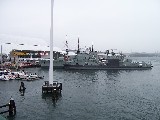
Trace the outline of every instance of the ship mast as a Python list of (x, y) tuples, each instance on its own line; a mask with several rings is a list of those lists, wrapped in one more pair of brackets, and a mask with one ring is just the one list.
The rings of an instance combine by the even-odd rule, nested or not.
[(66, 49), (66, 53), (68, 56), (69, 49), (68, 48), (67, 35), (66, 36), (66, 45), (65, 43)]
[(80, 53), (79, 42), (79, 36), (78, 38), (78, 48), (77, 53)]
[(92, 43), (92, 53), (93, 51), (93, 41)]
[(53, 84), (53, 10), (54, 0), (51, 0), (51, 22), (50, 35), (50, 61), (49, 74), (49, 84)]

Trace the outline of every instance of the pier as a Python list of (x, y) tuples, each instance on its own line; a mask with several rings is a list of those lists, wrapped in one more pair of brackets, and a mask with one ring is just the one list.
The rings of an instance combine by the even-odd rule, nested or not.
[(62, 87), (62, 83), (58, 83), (58, 81), (53, 81), (53, 84), (49, 84), (49, 81), (45, 81), (43, 86), (42, 87), (42, 93), (52, 93), (53, 96), (60, 94), (61, 94)]
[(16, 108), (15, 103), (13, 98), (11, 98), (9, 103), (4, 105), (0, 106), (0, 108), (8, 107), (8, 110), (7, 110), (0, 112), (0, 114), (3, 114), (8, 112), (9, 114), (9, 116), (13, 116), (16, 115)]

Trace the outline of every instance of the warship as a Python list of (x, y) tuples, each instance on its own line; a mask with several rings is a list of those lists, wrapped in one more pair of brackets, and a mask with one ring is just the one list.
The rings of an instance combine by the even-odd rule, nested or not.
[(132, 59), (128, 59), (124, 54), (120, 53), (115, 53), (112, 48), (111, 52), (110, 50), (105, 50), (107, 51), (102, 53), (95, 51), (94, 52), (93, 46), (92, 44), (92, 48), (88, 49), (90, 50), (85, 52), (83, 51), (82, 53), (79, 49), (79, 40), (78, 42), (78, 47), (77, 54), (73, 57), (75, 58), (70, 59), (66, 59), (64, 66), (64, 69), (75, 70), (114, 70), (112, 69), (119, 70), (142, 70), (151, 69), (153, 67), (151, 63), (152, 62), (147, 63), (143, 61), (139, 62), (132, 61)]
[[(110, 50), (106, 50), (106, 52), (99, 52), (94, 50), (92, 44), (92, 47), (85, 49), (87, 50), (82, 51), (80, 50), (79, 43), (79, 37), (78, 39), (78, 49), (75, 54), (70, 55), (68, 49), (66, 49), (66, 53), (62, 56), (58, 58), (53, 60), (53, 68), (56, 69), (66, 69), (71, 70), (69, 69), (82, 70), (94, 70), (92, 69), (101, 70), (101, 69), (104, 70), (114, 69), (121, 70), (141, 70), (152, 69), (153, 66), (152, 66), (151, 62), (147, 63), (143, 61), (140, 62), (132, 61), (132, 59), (128, 59), (124, 54), (120, 53), (115, 53), (112, 48), (110, 52)], [(41, 65), (42, 68), (47, 67), (48, 69), (49, 65), (50, 59), (45, 59), (40, 61)]]

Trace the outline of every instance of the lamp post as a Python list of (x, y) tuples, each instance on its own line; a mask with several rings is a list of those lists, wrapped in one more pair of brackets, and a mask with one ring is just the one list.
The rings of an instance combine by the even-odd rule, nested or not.
[(3, 49), (2, 51), (3, 47), (2, 44), (12, 44), (10, 43), (2, 43), (1, 46), (1, 65), (3, 61), (3, 51), (2, 53)]
[(2, 58), (3, 60), (2, 53), (2, 44), (1, 47), (1, 65), (3, 61)]
[[(20, 43), (22, 44), (17, 43), (19, 44), (15, 43), (2, 43), (0, 46), (1, 47), (0, 50), (1, 48), (0, 53), (0, 61), (1, 65), (3, 62), (3, 45), (6, 44), (13, 44), (17, 46), (18, 47), (19, 46), (23, 46), (27, 44)], [(39, 46), (43, 47), (45, 47), (37, 44), (33, 44), (35, 45), (31, 45), (35, 47)], [(17, 63), (18, 61), (18, 56), (16, 60), (14, 55), (14, 62)], [(21, 47), (20, 51), (22, 49)], [(50, 46), (45, 46), (48, 47)]]

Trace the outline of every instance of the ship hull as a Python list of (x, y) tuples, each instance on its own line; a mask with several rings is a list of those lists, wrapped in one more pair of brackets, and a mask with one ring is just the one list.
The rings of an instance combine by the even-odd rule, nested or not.
[(74, 65), (64, 65), (64, 69), (69, 70), (145, 70), (152, 69), (152, 67), (140, 67), (136, 66), (138, 67), (132, 66), (127, 66), (129, 67), (125, 66), (114, 67), (100, 66), (92, 66), (94, 65), (90, 66), (86, 66)]
[[(64, 67), (64, 61), (60, 61), (54, 60), (53, 63), (53, 69), (63, 69)], [(47, 68), (48, 69), (50, 65), (50, 61), (48, 60), (40, 60), (41, 68)]]
[[(64, 66), (53, 66), (53, 69), (64, 69)], [(45, 69), (49, 69), (49, 66), (41, 66), (41, 68)]]

